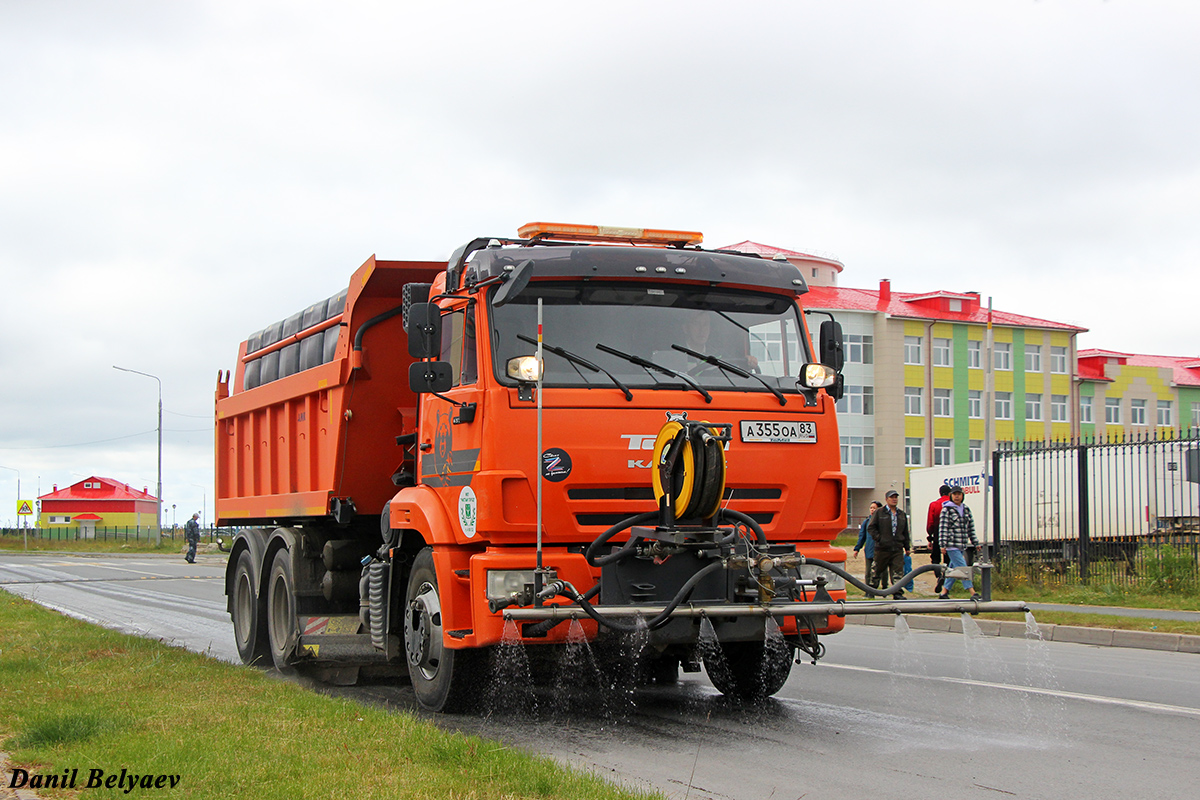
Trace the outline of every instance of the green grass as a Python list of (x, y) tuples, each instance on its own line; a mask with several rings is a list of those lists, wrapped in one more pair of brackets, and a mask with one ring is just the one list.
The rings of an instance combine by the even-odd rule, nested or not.
[[(1035, 610), (1033, 614), (1039, 623), (1081, 627), (1093, 627), (1123, 630), (1141, 631), (1195, 635), (1200, 635), (1200, 623), (1195, 622), (1127, 617), (1114, 615), (1059, 611)], [(1013, 614), (980, 614), (979, 618), (1014, 620)]]
[[(225, 664), (193, 653), (75, 621), (0, 591), (0, 748), (9, 751), (13, 765), (37, 773), (61, 775), (65, 768), (79, 768), (81, 786), (89, 769), (182, 776), (178, 787), (152, 790), (156, 797), (205, 798), (458, 798), (472, 800), (515, 798), (647, 798), (659, 796), (618, 789), (598, 777), (569, 770), (546, 758), (528, 755), (481, 738), (448, 733), (409, 714), (388, 712), (313, 693), (254, 669)], [(79, 790), (38, 789), (40, 797), (78, 797)], [(87, 789), (86, 797), (125, 797), (121, 789)]]

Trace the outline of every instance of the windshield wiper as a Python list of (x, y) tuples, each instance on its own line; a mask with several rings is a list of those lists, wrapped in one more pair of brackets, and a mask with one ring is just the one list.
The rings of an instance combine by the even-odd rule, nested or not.
[[(596, 365), (579, 356), (572, 353), (562, 348), (547, 344), (543, 340), (542, 347), (550, 352), (563, 358), (572, 364), (576, 364), (592, 371), (605, 374), (624, 394), (627, 401), (632, 401), (633, 397), (632, 392), (612, 374), (603, 368)], [(538, 345), (537, 340), (522, 334), (517, 334), (517, 338), (528, 343)]]
[(702, 395), (707, 403), (712, 403), (712, 396), (704, 389), (687, 376), (638, 356), (626, 353), (607, 346), (601, 343), (597, 343), (596, 348), (602, 351), (621, 358), (645, 369), (659, 372), (679, 379), (683, 381)]
[(677, 344), (671, 344), (672, 348), (691, 356), (702, 362), (712, 365), (743, 378), (752, 378), (758, 381), (767, 389), (772, 392), (782, 405), (786, 405), (787, 401), (785, 396), (776, 388), (771, 386), (760, 376), (742, 369), (717, 357), (698, 352)]

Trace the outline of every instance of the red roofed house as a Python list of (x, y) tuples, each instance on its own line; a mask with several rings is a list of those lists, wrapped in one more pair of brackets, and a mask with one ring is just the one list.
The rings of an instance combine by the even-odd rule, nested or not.
[(129, 528), (151, 531), (157, 526), (158, 500), (144, 489), (140, 491), (113, 479), (92, 476), (61, 490), (54, 486), (53, 491), (39, 497), (40, 511), (38, 526), (44, 529), (70, 531), (74, 538), (94, 538), (96, 528)]
[[(852, 524), (863, 517), (871, 500), (883, 501), (885, 492), (893, 488), (905, 495), (909, 468), (950, 465), (984, 459), (984, 345), (988, 312), (977, 292), (936, 291), (919, 293), (895, 292), (887, 279), (876, 289), (839, 288), (836, 283), (843, 266), (836, 260), (745, 242), (725, 248), (789, 260), (802, 270), (810, 288), (801, 300), (808, 311), (828, 311), (842, 326), (845, 338), (845, 394), (838, 406), (843, 468), (848, 478)], [(993, 310), (995, 434), (997, 441), (1060, 438), (1079, 434), (1079, 392), (1075, 377), (1076, 336), (1085, 328)], [(932, 498), (908, 498), (905, 506), (921, 513)]]
[(1114, 436), (1148, 434), (1163, 430), (1200, 428), (1200, 357), (1180, 357), (1131, 354), (1097, 349), (1081, 350), (1078, 356), (1078, 377), (1080, 384), (1081, 418), (1084, 433)]

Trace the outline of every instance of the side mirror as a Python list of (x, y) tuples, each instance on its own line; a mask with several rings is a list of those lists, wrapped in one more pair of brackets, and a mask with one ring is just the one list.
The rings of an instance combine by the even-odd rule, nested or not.
[(838, 322), (831, 320), (821, 323), (819, 337), (819, 356), (820, 362), (833, 368), (835, 372), (841, 372), (844, 365), (844, 350), (842, 329)]
[(441, 315), (438, 307), (431, 303), (414, 303), (409, 307), (406, 318), (406, 329), (409, 355), (417, 359), (434, 358), (440, 355), (441, 341)]
[(492, 300), (493, 307), (498, 307), (508, 303), (525, 289), (528, 284), (533, 273), (533, 260), (527, 259), (516, 267), (515, 269), (500, 286), (495, 293)]
[(453, 370), (449, 362), (437, 361), (420, 361), (410, 365), (409, 372), (409, 379), (410, 389), (417, 394), (426, 393), (441, 394), (451, 389), (453, 382)]

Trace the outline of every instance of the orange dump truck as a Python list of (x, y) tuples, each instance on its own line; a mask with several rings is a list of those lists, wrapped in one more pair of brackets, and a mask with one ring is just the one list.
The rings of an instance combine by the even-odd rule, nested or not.
[[(841, 332), (834, 321), (822, 322), (819, 351), (814, 351), (800, 302), (807, 286), (799, 269), (787, 262), (701, 248), (699, 233), (532, 223), (511, 239), (475, 239), (443, 262), (369, 260), (353, 273), (347, 289), (251, 336), (240, 347), (235, 372), (220, 374), (216, 394), (216, 510), (220, 526), (237, 526), (225, 585), (241, 659), (307, 669), (328, 681), (353, 682), (363, 668), (408, 673), (420, 704), (438, 711), (469, 706), (494, 646), (520, 640), (534, 659), (554, 659), (576, 619), (596, 645), (641, 635), (645, 676), (664, 681), (705, 664), (718, 690), (745, 698), (772, 694), (784, 684), (796, 649), (818, 658), (819, 636), (841, 630), (845, 606), (844, 554), (829, 541), (846, 526), (846, 479), (841, 471), (834, 403), (841, 386)], [(718, 643), (723, 667), (711, 668), (701, 633)], [(772, 619), (789, 648), (767, 647)]]

